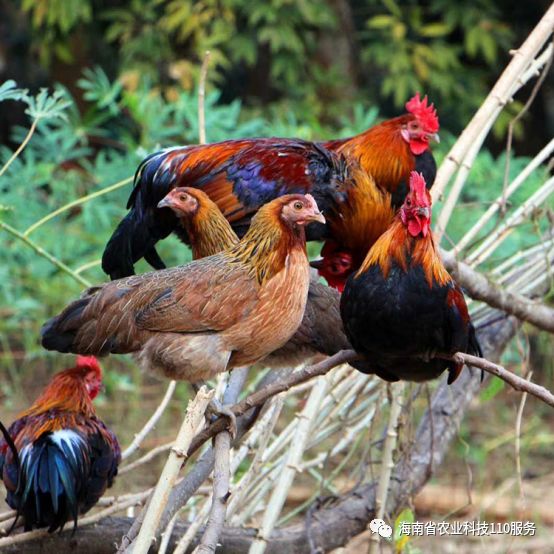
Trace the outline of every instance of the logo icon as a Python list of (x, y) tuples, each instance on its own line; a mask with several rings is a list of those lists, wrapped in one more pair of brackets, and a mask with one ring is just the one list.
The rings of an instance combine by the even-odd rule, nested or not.
[(373, 519), (369, 525), (370, 530), (374, 533), (378, 533), (381, 537), (386, 538), (390, 538), (392, 535), (392, 527), (387, 524), (384, 520), (380, 519)]

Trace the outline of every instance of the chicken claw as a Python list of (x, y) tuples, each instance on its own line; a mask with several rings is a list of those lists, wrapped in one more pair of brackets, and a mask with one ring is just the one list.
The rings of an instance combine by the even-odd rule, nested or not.
[(208, 405), (206, 412), (206, 416), (212, 419), (216, 419), (219, 417), (226, 417), (229, 421), (228, 427), (227, 429), (231, 436), (231, 439), (234, 440), (237, 435), (237, 425), (236, 416), (229, 407), (224, 405), (218, 400), (212, 399)]

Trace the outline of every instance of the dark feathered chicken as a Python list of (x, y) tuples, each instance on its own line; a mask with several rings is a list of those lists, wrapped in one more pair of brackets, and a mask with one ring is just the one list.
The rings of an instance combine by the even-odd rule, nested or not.
[(19, 416), (7, 431), (8, 437), (0, 441), (0, 472), (8, 493), (6, 503), (24, 517), (25, 531), (37, 527), (47, 527), (50, 532), (63, 528), (67, 520), (77, 522), (78, 515), (89, 511), (113, 482), (121, 456), (119, 444), (115, 436), (97, 417), (92, 402), (100, 390), (102, 378), (101, 370), (95, 358), (79, 356), (75, 367), (58, 373), (31, 407)]
[[(313, 143), (299, 140), (261, 138), (233, 140), (213, 144), (170, 148), (154, 154), (145, 159), (137, 170), (134, 188), (127, 205), (130, 210), (114, 232), (103, 253), (102, 268), (113, 279), (134, 274), (134, 263), (143, 257), (157, 270), (165, 267), (154, 248), (156, 243), (174, 232), (185, 242), (189, 240), (186, 232), (178, 223), (176, 216), (168, 209), (157, 209), (158, 204), (171, 189), (186, 186), (202, 189), (217, 205), (239, 236), (244, 235), (253, 216), (260, 207), (279, 196), (292, 193), (311, 194), (324, 214), (345, 198), (342, 189), (346, 169), (340, 157)], [(308, 234), (310, 240), (324, 238), (325, 226), (312, 224)]]
[(448, 383), (455, 381), (463, 365), (433, 357), (438, 354), (450, 356), (458, 351), (482, 356), (462, 291), (445, 269), (437, 252), (430, 229), (431, 213), (431, 198), (421, 174), (413, 172), (410, 179), (410, 191), (392, 225), (377, 241), (369, 252), (360, 269), (348, 279), (341, 301), (341, 313), (346, 333), (356, 351), (366, 357), (367, 361), (351, 364), (364, 372), (376, 374), (389, 381), (401, 379), (419, 381), (433, 379), (447, 369), (449, 373)]

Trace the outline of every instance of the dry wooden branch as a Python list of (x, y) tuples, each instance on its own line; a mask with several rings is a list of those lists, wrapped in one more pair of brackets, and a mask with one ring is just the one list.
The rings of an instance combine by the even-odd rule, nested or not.
[(204, 57), (200, 73), (200, 78), (198, 92), (198, 114), (199, 136), (199, 144), (205, 144), (206, 142), (205, 109), (205, 88), (208, 69), (211, 55), (210, 51), (206, 51)]
[(498, 377), (507, 383), (517, 391), (528, 393), (549, 405), (554, 407), (554, 395), (546, 388), (526, 380), (501, 366), (486, 359), (477, 357), (469, 354), (459, 352), (452, 356), (437, 356), (446, 359), (451, 359), (457, 362), (461, 362), (470, 366), (481, 369)]
[(462, 262), (458, 262), (453, 254), (442, 250), (441, 256), (445, 265), (455, 279), (467, 292), (471, 298), (485, 302), (490, 306), (501, 310), (546, 331), (554, 333), (554, 310), (546, 305), (539, 302), (534, 302), (522, 295), (509, 292), (501, 287), (493, 284), (486, 276)]
[[(339, 365), (358, 359), (359, 357), (354, 351), (348, 350), (344, 350), (316, 364), (304, 368), (281, 380), (279, 380), (255, 392), (242, 401), (230, 408), (237, 417), (242, 415), (253, 408), (262, 405), (265, 401), (279, 393), (283, 392), (298, 384), (306, 382), (316, 376), (325, 374), (333, 368)], [(212, 437), (225, 428), (226, 424), (225, 418), (220, 418), (213, 423), (195, 437), (188, 452), (189, 456), (193, 453), (203, 444)]]
[(156, 533), (160, 519), (169, 497), (170, 492), (187, 455), (187, 450), (198, 427), (203, 423), (205, 410), (214, 395), (214, 391), (208, 391), (207, 387), (202, 387), (193, 400), (189, 402), (184, 420), (176, 439), (175, 444), (169, 456), (155, 489), (136, 540), (132, 547), (133, 554), (147, 554)]
[(201, 539), (200, 545), (195, 549), (194, 554), (210, 554), (215, 552), (225, 519), (227, 502), (229, 494), (230, 472), (230, 454), (231, 436), (228, 431), (222, 431), (215, 438), (214, 453), (215, 457), (214, 474), (214, 481), (211, 511), (206, 528)]
[(262, 525), (258, 532), (256, 540), (249, 550), (249, 554), (264, 554), (268, 537), (273, 530), (285, 503), (288, 492), (292, 484), (302, 458), (313, 422), (324, 396), (328, 390), (329, 382), (326, 378), (321, 378), (314, 385), (305, 407), (299, 415), (295, 433), (287, 457), (283, 460), (284, 465), (279, 479), (275, 484), (273, 492), (263, 518)]
[[(433, 190), (433, 198), (436, 200), (441, 197), (445, 188), (453, 174), (461, 164), (479, 135), (483, 135), (483, 128), (490, 128), (501, 108), (506, 104), (519, 87), (522, 75), (549, 38), (554, 27), (554, 3), (550, 7), (519, 49), (514, 52), (512, 59), (483, 103), (448, 154), (438, 171)], [(441, 237), (461, 190), (461, 186), (451, 193), (440, 215), (437, 228), (439, 238)]]
[[(375, 498), (375, 514), (377, 519), (383, 519), (384, 516), (391, 474), (394, 467), (393, 455), (396, 445), (398, 435), (397, 430), (398, 423), (402, 407), (405, 383), (404, 382), (390, 384), (392, 399), (390, 409), (389, 418), (381, 463), (381, 470)], [(372, 533), (369, 547), (368, 554), (372, 554), (379, 543), (379, 533)]]

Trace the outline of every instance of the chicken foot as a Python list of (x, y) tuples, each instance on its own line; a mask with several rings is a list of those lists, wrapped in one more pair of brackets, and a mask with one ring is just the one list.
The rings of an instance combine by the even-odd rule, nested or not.
[[(219, 417), (225, 417), (229, 420), (228, 430), (231, 435), (232, 440), (234, 440), (237, 434), (237, 426), (236, 417), (229, 407), (222, 404), (219, 400), (214, 398), (210, 401), (206, 410), (206, 418), (213, 421)], [(196, 393), (198, 393), (199, 389), (207, 383), (201, 381), (191, 384)]]

